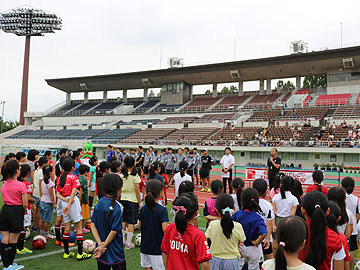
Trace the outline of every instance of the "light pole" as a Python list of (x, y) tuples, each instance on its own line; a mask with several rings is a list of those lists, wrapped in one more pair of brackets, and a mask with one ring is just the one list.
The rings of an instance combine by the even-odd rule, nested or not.
[(19, 124), (24, 126), (24, 112), (27, 111), (28, 91), (29, 64), (30, 46), (30, 36), (42, 36), (46, 33), (53, 33), (57, 30), (61, 30), (62, 22), (61, 18), (54, 14), (45, 12), (33, 7), (24, 6), (8, 11), (4, 12), (0, 14), (0, 29), (7, 33), (12, 33), (18, 36), (26, 36), (25, 46), (25, 50), (23, 71), (22, 90), (20, 112), (20, 119)]
[(3, 138), (2, 133), (3, 133), (4, 113), (5, 101), (0, 101), (0, 105), (2, 105), (2, 111), (1, 120), (0, 133), (1, 137), (1, 141), (0, 156), (1, 162), (2, 164), (3, 148)]

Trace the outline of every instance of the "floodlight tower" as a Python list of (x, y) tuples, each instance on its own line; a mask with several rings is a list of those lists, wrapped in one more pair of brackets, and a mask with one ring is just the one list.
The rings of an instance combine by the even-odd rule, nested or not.
[(61, 30), (62, 22), (61, 18), (54, 14), (45, 12), (42, 10), (33, 7), (23, 6), (6, 12), (0, 13), (0, 29), (7, 33), (15, 34), (18, 36), (26, 36), (25, 47), (23, 73), (22, 88), (20, 112), (20, 125), (24, 125), (24, 114), (27, 110), (28, 92), (29, 63), (30, 45), (30, 36), (42, 36), (46, 33), (53, 33), (57, 30)]

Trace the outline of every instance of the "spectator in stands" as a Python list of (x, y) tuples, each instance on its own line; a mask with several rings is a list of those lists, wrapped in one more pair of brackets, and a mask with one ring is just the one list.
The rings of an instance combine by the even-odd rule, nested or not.
[(284, 126), (287, 128), (289, 127), (289, 125), (288, 121), (286, 121)]
[(229, 194), (232, 194), (232, 188), (231, 184), (232, 180), (232, 168), (235, 162), (234, 156), (232, 155), (231, 154), (231, 149), (230, 147), (226, 147), (225, 150), (225, 154), (222, 158), (220, 162), (222, 169), (223, 174), (222, 175), (223, 183), (224, 193), (226, 193), (226, 187), (228, 181), (229, 187)]
[(292, 110), (292, 118), (295, 118), (296, 116), (296, 110), (294, 107)]
[(309, 118), (306, 123), (306, 120), (303, 126), (304, 127), (311, 127), (311, 122)]
[(308, 143), (309, 148), (310, 147), (313, 147), (314, 143), (314, 141), (312, 137), (311, 137)]
[(107, 161), (109, 161), (114, 155), (115, 154), (113, 150), (113, 146), (112, 145), (108, 145), (107, 148)]
[(270, 190), (273, 186), (273, 180), (276, 174), (278, 174), (280, 170), (281, 163), (281, 159), (282, 158), (278, 157), (278, 152), (276, 148), (272, 148), (270, 153), (271, 155), (267, 163), (267, 171), (269, 183)]
[(280, 125), (279, 121), (276, 121), (276, 127), (279, 128), (280, 126)]
[(347, 129), (348, 127), (348, 126), (345, 120), (343, 121), (345, 122), (341, 123), (341, 127), (344, 129)]

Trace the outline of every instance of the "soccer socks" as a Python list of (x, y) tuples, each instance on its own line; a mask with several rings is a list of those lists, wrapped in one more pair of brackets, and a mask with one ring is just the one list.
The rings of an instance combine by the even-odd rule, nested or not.
[(126, 230), (122, 230), (123, 241), (125, 244), (125, 234)]
[(23, 232), (21, 232), (18, 238), (17, 247), (17, 248), (19, 251), (23, 250), (24, 246), (25, 234), (24, 230)]
[(80, 254), (80, 256), (83, 252), (83, 234), (81, 233), (82, 234), (77, 234), (76, 237), (78, 248), (78, 254)]
[(64, 250), (66, 254), (67, 254), (71, 253), (69, 251), (69, 233), (64, 232), (63, 234), (63, 238)]
[(65, 224), (61, 224), (61, 235), (64, 235), (65, 228)]
[(1, 243), (0, 247), (1, 257), (3, 265), (5, 268), (9, 267), (10, 263), (9, 258), (9, 246), (10, 245), (6, 244)]
[(61, 238), (60, 225), (55, 225), (54, 228), (55, 226), (55, 230), (56, 240), (60, 242), (61, 242)]
[(94, 196), (93, 195), (89, 195), (89, 207), (92, 208), (93, 204)]
[(9, 260), (9, 264), (12, 265), (14, 261), (16, 253), (17, 245), (17, 243), (13, 243), (9, 244), (8, 252)]
[(127, 245), (130, 245), (132, 240), (133, 234), (133, 232), (129, 232), (128, 230), (127, 235)]

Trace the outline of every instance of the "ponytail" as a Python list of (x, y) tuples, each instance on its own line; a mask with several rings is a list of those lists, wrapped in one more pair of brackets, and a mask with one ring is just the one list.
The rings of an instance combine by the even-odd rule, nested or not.
[(309, 264), (318, 270), (320, 264), (323, 262), (326, 256), (326, 231), (327, 225), (325, 213), (327, 212), (329, 207), (329, 203), (327, 197), (322, 193), (318, 191), (313, 191), (306, 194), (303, 200), (303, 207), (307, 214), (311, 218), (310, 227), (310, 233), (311, 231), (309, 250), (306, 258), (305, 263)]
[(109, 219), (112, 211), (114, 210), (115, 205), (118, 198), (118, 193), (120, 189), (121, 189), (123, 185), (123, 181), (122, 180), (118, 174), (108, 174), (102, 179), (101, 184), (102, 192), (103, 192), (112, 196), (112, 201), (108, 211), (106, 215), (106, 219)]
[(290, 176), (284, 176), (281, 180), (281, 185), (280, 190), (282, 199), (286, 199), (286, 196), (285, 191), (291, 191), (294, 181), (294, 179)]
[(153, 179), (151, 180), (149, 180), (146, 185), (146, 191), (147, 193), (145, 198), (145, 202), (146, 206), (150, 208), (152, 211), (156, 211), (155, 204), (156, 204), (155, 200), (159, 198), (162, 190), (162, 184), (159, 180)]
[(49, 165), (45, 165), (47, 166), (44, 166), (42, 170), (44, 177), (43, 179), (46, 185), (48, 184), (50, 179), (51, 179), (50, 173), (53, 171), (53, 167)]
[(175, 220), (175, 224), (178, 232), (183, 235), (187, 228), (187, 221), (193, 218), (198, 210), (198, 202), (197, 198), (194, 193), (190, 192), (189, 193), (185, 193), (179, 196), (174, 200), (173, 204), (173, 208), (176, 212)]
[(188, 168), (188, 163), (184, 160), (182, 160), (179, 164), (180, 176), (183, 178), (185, 176), (185, 172)]
[(239, 208), (240, 210), (242, 207), (242, 203), (241, 196), (243, 189), (245, 185), (245, 182), (240, 178), (235, 178), (232, 182), (232, 188), (236, 190), (236, 195)]
[(317, 191), (318, 191), (322, 192), (322, 188), (320, 184), (317, 184), (318, 188), (317, 186)]
[(278, 246), (275, 257), (275, 261), (276, 267), (275, 265), (275, 270), (280, 270), (287, 269), (287, 262), (285, 254), (285, 249), (282, 242)]
[(126, 179), (129, 175), (129, 172), (128, 172), (130, 168), (132, 168), (131, 175), (135, 176), (137, 173), (136, 169), (134, 168), (135, 164), (135, 159), (133, 157), (127, 156), (126, 156), (123, 162), (124, 164), (122, 168), (121, 169), (121, 173)]
[(239, 208), (240, 210), (242, 207), (242, 202), (241, 197), (243, 189), (240, 187), (236, 190), (236, 195)]
[(234, 226), (234, 223), (231, 216), (231, 211), (234, 207), (234, 202), (231, 196), (227, 194), (220, 194), (217, 199), (216, 202), (215, 207), (220, 214), (221, 218), (221, 222), (220, 222), (222, 229), (223, 233), (227, 239), (230, 239)]
[(110, 217), (111, 212), (114, 210), (114, 205), (115, 207), (116, 200), (118, 196), (117, 191), (115, 190), (112, 195), (112, 201), (111, 206), (110, 206), (108, 211), (106, 215), (106, 219), (109, 219)]
[(62, 175), (60, 177), (59, 181), (59, 185), (62, 189), (64, 187), (66, 182), (67, 176), (67, 175), (71, 173), (72, 168), (76, 167), (75, 166), (75, 161), (71, 158), (67, 158), (65, 159), (64, 159), (61, 165), (64, 171)]

